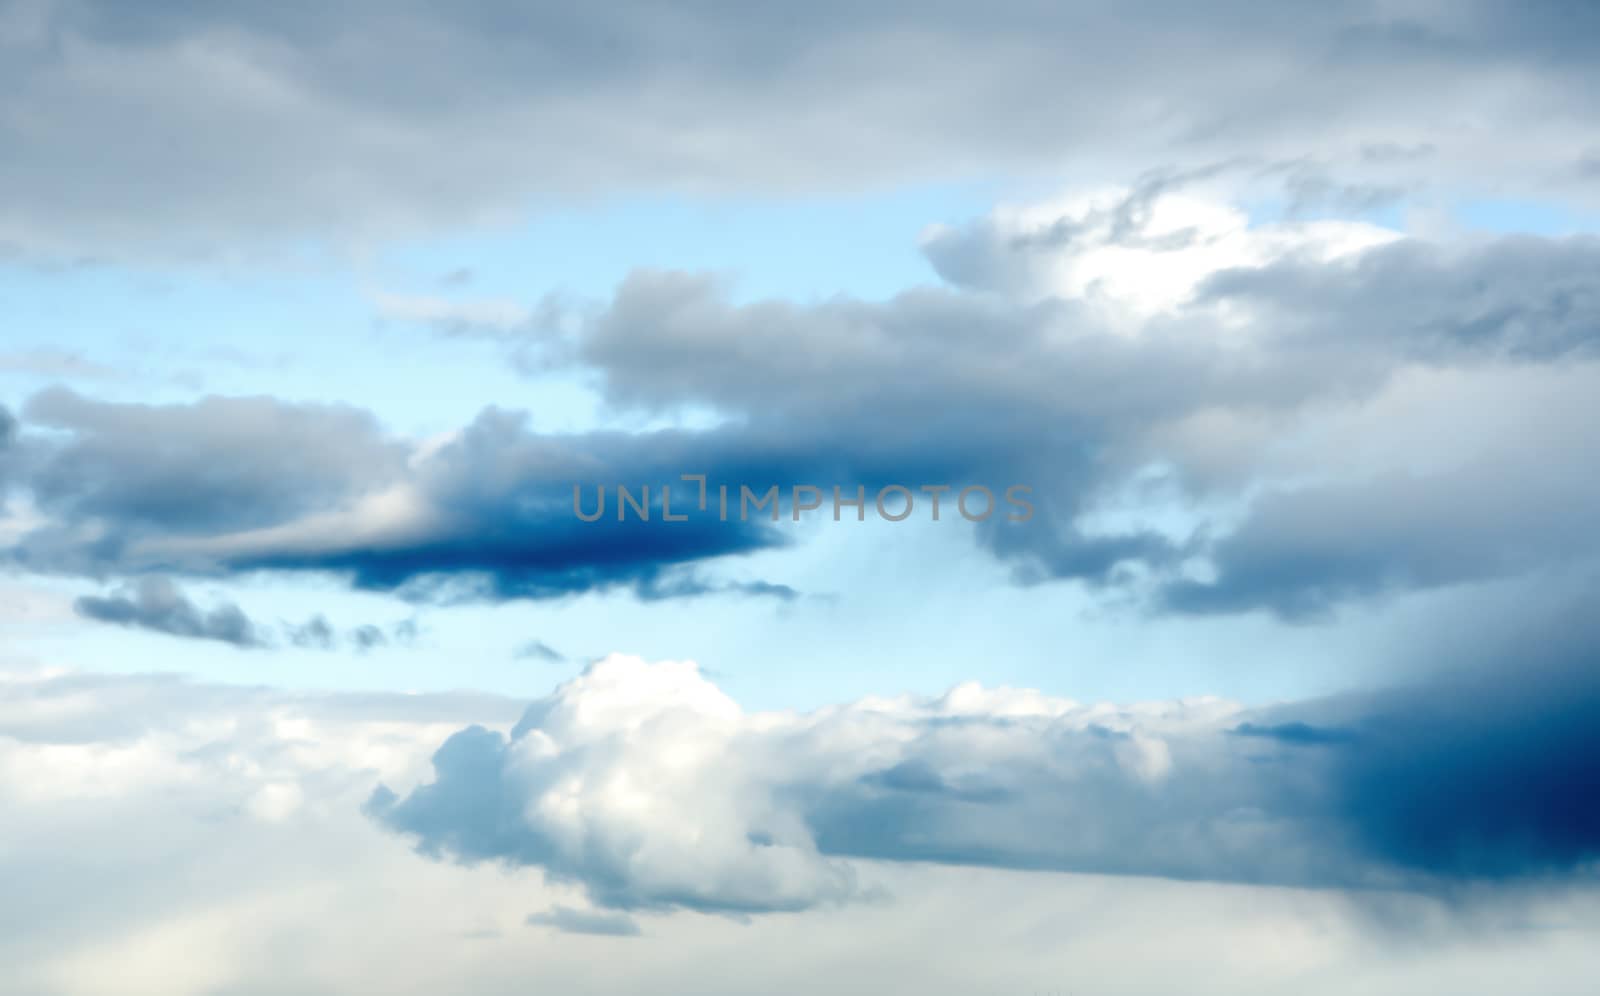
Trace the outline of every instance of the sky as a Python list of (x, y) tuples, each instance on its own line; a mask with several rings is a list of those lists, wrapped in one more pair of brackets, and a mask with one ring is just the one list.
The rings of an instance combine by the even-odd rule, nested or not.
[(1600, 7), (1559, 0), (1142, 3), (601, 4), (0, 0), (0, 836), (0, 995), (563, 992), (1581, 993), (1600, 965), (1585, 939), (1600, 928), (1600, 541), (1600, 78)]

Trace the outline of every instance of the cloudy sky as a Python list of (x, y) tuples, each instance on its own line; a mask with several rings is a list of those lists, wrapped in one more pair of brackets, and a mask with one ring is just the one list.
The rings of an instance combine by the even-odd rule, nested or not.
[(1581, 993), (1600, 967), (1600, 203), (1600, 7), (1583, 0), (1338, 0), (1321, 3), (655, 3), (0, 0), (0, 978), (4, 996), (440, 993)]

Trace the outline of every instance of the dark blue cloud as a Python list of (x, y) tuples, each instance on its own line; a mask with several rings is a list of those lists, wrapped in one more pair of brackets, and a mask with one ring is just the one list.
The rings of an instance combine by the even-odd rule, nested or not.
[(1315, 726), (1302, 721), (1293, 721), (1278, 723), (1263, 723), (1245, 722), (1229, 731), (1237, 736), (1261, 738), (1291, 745), (1314, 746), (1336, 745), (1352, 743), (1358, 735), (1352, 730), (1330, 727)]
[(1342, 748), (1333, 767), (1330, 789), (1334, 815), (1346, 821), (1359, 848), (1373, 857), (1442, 880), (1499, 880), (1561, 878), (1600, 860), (1600, 643), (1563, 649), (1563, 658), (1509, 657), (1497, 674), (1441, 684), (1385, 698), (1362, 723), (1360, 739)]

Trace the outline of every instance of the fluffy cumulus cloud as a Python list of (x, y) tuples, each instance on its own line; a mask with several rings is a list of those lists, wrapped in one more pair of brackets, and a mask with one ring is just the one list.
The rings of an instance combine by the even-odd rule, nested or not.
[(627, 910), (677, 908), (736, 913), (801, 909), (863, 898), (850, 857), (1285, 885), (1456, 891), (1486, 884), (1550, 879), (1591, 883), (1600, 865), (1600, 811), (1589, 793), (1600, 751), (1591, 719), (1600, 708), (1592, 627), (1504, 651), (1521, 653), (1523, 674), (1507, 674), (1503, 660), (1454, 662), (1420, 685), (1357, 697), (1250, 711), (1214, 698), (1130, 706), (1088, 705), (1029, 692), (964, 685), (938, 698), (869, 699), (808, 713), (745, 713), (688, 663), (611, 656), (533, 705), (507, 735), (477, 725), (454, 734), (433, 756), (434, 779), (404, 796), (380, 787), (368, 811), (433, 856), (538, 866), (557, 880), (581, 884), (594, 904)]
[[(1541, 895), (1508, 910), (1477, 910), (1397, 893), (1370, 896), (1372, 917), (1342, 894), (848, 859), (869, 898), (813, 916), (676, 916), (595, 908), (578, 887), (547, 881), (533, 868), (463, 867), (422, 860), (359, 814), (360, 802), (380, 780), (406, 791), (426, 782), (430, 747), (465, 723), (513, 724), (518, 706), (487, 695), (304, 694), (209, 685), (161, 676), (113, 676), (0, 667), (0, 875), (20, 901), (0, 905), (0, 949), (6, 990), (43, 996), (202, 996), (215, 993), (473, 992), (498, 996), (526, 992), (531, 978), (562, 991), (795, 994), (897, 984), (940, 995), (1112, 979), (1139, 991), (1342, 994), (1356, 976), (1370, 992), (1403, 994), (1451, 980), (1453, 992), (1497, 994), (1511, 978), (1544, 992), (1578, 996), (1596, 968), (1591, 937), (1600, 909), (1587, 893)], [(1039, 717), (1061, 705), (1037, 696), (966, 692), (942, 707), (947, 718)], [(620, 782), (602, 817), (613, 822), (651, 797)], [(594, 725), (649, 722), (643, 704), (613, 703)], [(928, 775), (903, 772), (878, 779), (883, 791), (927, 793)], [(727, 711), (711, 695), (691, 704), (713, 714)], [(1127, 771), (1158, 770), (1129, 751)], [(1403, 954), (1394, 945), (1394, 924), (1408, 925)], [(680, 787), (693, 761), (685, 756), (673, 778)], [(944, 778), (968, 777), (946, 764)]]
[[(112, 3), (107, 0), (16, 0), (0, 9), (8, 156), (0, 181), (0, 241), (73, 258), (137, 249), (191, 252), (306, 232), (378, 234), (501, 215), (543, 194), (624, 189), (837, 189), (908, 177), (935, 179), (1078, 164), (1106, 176), (1174, 159), (1191, 165), (1242, 156), (1282, 175), (1292, 197), (1360, 202), (1421, 181), (1479, 180), (1531, 189), (1584, 190), (1594, 152), (1571, 137), (1595, 132), (1590, 51), (1596, 15), (1583, 3), (1476, 0), (1454, 4), (1395, 0), (1296, 6), (1264, 16), (1256, 3), (1047, 4), (812, 5), (802, 17), (780, 2), (661, 11), (647, 4), (574, 13), (567, 4), (479, 0), (447, 6), (360, 0), (331, 7)], [(108, 136), (117, 143), (116, 167), (96, 153)]]
[(433, 757), (438, 779), (403, 801), (384, 789), (375, 794), (370, 807), (383, 820), (419, 835), (426, 850), (474, 859), (505, 859), (540, 865), (556, 876), (580, 880), (606, 905), (626, 907), (680, 906), (722, 912), (794, 910), (851, 897), (856, 883), (848, 866), (824, 858), (761, 777), (759, 765), (727, 763), (742, 748), (745, 719), (739, 707), (687, 663), (648, 665), (636, 659), (612, 657), (590, 666), (583, 676), (525, 714), (510, 740), (481, 727), (456, 733)]
[[(708, 991), (697, 966), (725, 962), (740, 984), (778, 993), (845, 986), (870, 970), (925, 981), (930, 993), (1111, 977), (1163, 992), (1197, 972), (1211, 992), (1346, 991), (1353, 972), (1378, 992), (1409, 993), (1459, 976), (1461, 992), (1495, 992), (1508, 974), (1562, 994), (1592, 975), (1600, 812), (1594, 804), (1596, 680), (1592, 621), (1551, 620), (1410, 688), (1254, 710), (1213, 699), (1112, 706), (968, 683), (937, 697), (862, 698), (806, 713), (745, 711), (688, 663), (610, 656), (530, 706), (481, 694), (314, 694), (210, 685), (162, 675), (114, 676), (0, 665), (0, 875), (30, 902), (0, 907), (0, 951), (17, 991), (46, 995), (383, 990), (521, 992), (531, 976), (600, 991)], [(1258, 936), (1271, 938), (1272, 958), (1228, 956)], [(1250, 883), (1383, 887), (1372, 890), (1262, 888)], [(1394, 924), (1407, 924), (1405, 958), (1394, 958)], [(972, 960), (973, 944), (1006, 957)]]

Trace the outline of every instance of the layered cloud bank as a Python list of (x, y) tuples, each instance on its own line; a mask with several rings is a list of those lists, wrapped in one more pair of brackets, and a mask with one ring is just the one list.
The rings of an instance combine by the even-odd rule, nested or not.
[(1514, 670), (1503, 661), (1460, 662), (1421, 685), (1354, 698), (1251, 711), (1213, 699), (1130, 706), (1086, 705), (1029, 692), (962, 686), (936, 699), (870, 699), (809, 713), (745, 713), (689, 664), (608, 657), (530, 708), (508, 736), (477, 726), (457, 732), (434, 754), (434, 780), (403, 797), (380, 787), (368, 810), (434, 856), (538, 866), (556, 879), (581, 884), (596, 904), (624, 909), (689, 909), (739, 913), (801, 909), (861, 898), (847, 857), (1284, 885), (1434, 891), (1513, 883), (1592, 883), (1600, 869), (1600, 808), (1589, 789), (1600, 774), (1600, 683), (1594, 639), (1528, 644)]
[[(937, 863), (775, 855), (795, 840), (775, 820), (794, 803), (718, 793), (735, 777), (772, 784), (732, 755), (719, 775), (704, 751), (780, 738), (799, 751), (778, 772), (873, 772), (914, 753), (936, 770), (897, 770), (844, 791), (857, 814), (867, 798), (902, 798), (939, 841), (981, 838), (1015, 844), (977, 813), (1019, 805), (993, 786), (1063, 785), (1073, 764), (1081, 786), (1168, 793), (1193, 767), (1177, 733), (1229, 723), (1227, 706), (1094, 709), (1030, 694), (958, 689), (939, 701), (859, 702), (808, 718), (742, 715), (683, 665), (645, 665), (614, 658), (605, 668), (642, 672), (652, 686), (629, 702), (603, 685), (604, 668), (547, 701), (510, 750), (527, 756), (534, 740), (560, 736), (559, 749), (521, 774), (547, 773), (542, 814), (472, 831), (526, 848), (536, 819), (565, 846), (586, 832), (585, 860), (566, 859), (565, 874), (594, 876), (594, 884), (546, 882), (536, 868), (464, 867), (422, 860), (358, 812), (376, 780), (408, 793), (429, 781), (427, 754), (455, 728), (512, 724), (518, 707), (487, 695), (305, 694), (214, 686), (157, 676), (108, 676), (0, 668), (0, 877), (18, 900), (0, 908), (4, 987), (31, 996), (204, 996), (208, 994), (526, 992), (531, 982), (563, 991), (792, 994), (912, 985), (920, 992), (1025, 991), (1072, 983), (1119, 992), (1346, 993), (1355, 977), (1368, 992), (1405, 994), (1448, 983), (1452, 992), (1494, 994), (1516, 982), (1544, 993), (1578, 996), (1593, 976), (1600, 909), (1592, 892), (1551, 893), (1505, 909), (1453, 907), (1401, 893), (1372, 898), (1386, 918), (1376, 924), (1343, 894), (957, 867)], [(595, 909), (584, 895), (743, 901), (743, 906), (818, 896), (820, 887), (864, 898), (797, 916), (703, 916)], [(1173, 744), (1169, 768), (1149, 746), (1108, 736), (1046, 764), (1085, 722), (1128, 720)], [(689, 846), (688, 818), (705, 825), (704, 884), (685, 891), (661, 861)], [(756, 825), (778, 837), (763, 857), (735, 836)], [(1106, 814), (1061, 800), (1052, 813), (1091, 825)], [(495, 816), (487, 806), (435, 817), (456, 827)], [(692, 814), (661, 797), (667, 787), (709, 808)], [(1006, 718), (1045, 735), (1030, 745), (1004, 725)], [(505, 787), (532, 802), (531, 784), (518, 774)], [(648, 756), (621, 743), (635, 736), (659, 749)], [(951, 821), (963, 799), (970, 818)], [(674, 727), (674, 711), (697, 722)]]
[(1211, 698), (1114, 707), (968, 683), (937, 697), (870, 698), (806, 713), (746, 712), (690, 664), (611, 655), (528, 707), (512, 726), (513, 703), (486, 695), (307, 695), (197, 685), (175, 679), (6, 671), (0, 690), (0, 790), (11, 809), (13, 854), (42, 844), (31, 835), (51, 825), (93, 833), (107, 812), (125, 812), (149, 829), (175, 820), (199, 835), (215, 820), (250, 827), (340, 822), (360, 809), (432, 857), (539, 870), (563, 898), (536, 923), (587, 933), (632, 934), (627, 920), (574, 906), (580, 897), (599, 910), (749, 914), (871, 904), (885, 898), (864, 861), (1102, 874), (1455, 896), (1593, 887), (1600, 864), (1600, 812), (1591, 793), (1600, 752), (1591, 718), (1600, 707), (1594, 641), (1534, 641), (1512, 671), (1465, 662), (1405, 689), (1255, 710)]
[[(1502, 992), (1507, 978), (1535, 979), (1541, 992), (1578, 992), (1592, 972), (1600, 819), (1594, 796), (1600, 687), (1593, 619), (1554, 615), (1490, 641), (1471, 639), (1404, 688), (1258, 709), (1211, 698), (1115, 706), (969, 683), (934, 697), (866, 698), (807, 712), (748, 712), (690, 663), (611, 655), (528, 706), (485, 694), (312, 694), (200, 684), (170, 676), (111, 676), (0, 665), (0, 874), (30, 901), (5, 910), (0, 953), (18, 967), (7, 980), (38, 994), (388, 991), (521, 992), (530, 974), (602, 991), (708, 991), (695, 966), (727, 958), (739, 984), (781, 993), (858, 983), (869, 965), (937, 992), (1117, 979), (1135, 990), (1170, 989), (1193, 971), (1215, 992), (1344, 992), (1356, 976), (1373, 991), (1405, 993), (1459, 979), (1455, 992)], [(1105, 960), (1107, 947), (1128, 946), (1130, 967)], [(1409, 928), (1402, 959), (1392, 949), (1395, 923)], [(1138, 960), (1158, 930), (1163, 959)], [(970, 959), (974, 938), (1003, 958)]]
[[(0, 174), (0, 245), (74, 259), (132, 252), (186, 254), (292, 241), (305, 235), (380, 236), (506, 216), (541, 198), (574, 192), (855, 190), (894, 181), (1051, 172), (1067, 162), (1099, 179), (1157, 165), (1244, 162), (1281, 180), (1288, 197), (1315, 205), (1366, 205), (1431, 185), (1469, 184), (1539, 193), (1592, 191), (1597, 150), (1595, 108), (1579, 95), (1595, 90), (1593, 9), (1585, 3), (1389, 0), (1297, 5), (1264, 14), (1257, 3), (1058, 3), (814, 5), (801, 17), (777, 2), (663, 11), (643, 3), (574, 12), (568, 4), (481, 0), (449, 5), (359, 2), (258, 11), (248, 5), (120, 4), (104, 0), (29, 0), (0, 7), (1, 112), (13, 149)], [(113, 167), (97, 144), (114, 134), (119, 152)]]
[[(35, 395), (3, 424), (4, 558), (24, 570), (111, 579), (161, 573), (216, 577), (261, 570), (338, 574), (356, 586), (425, 600), (543, 598), (620, 587), (650, 599), (728, 591), (793, 597), (782, 578), (732, 580), (727, 558), (786, 546), (801, 534), (760, 515), (723, 518), (693, 507), (695, 473), (717, 488), (818, 486), (824, 498), (889, 487), (1029, 487), (1036, 513), (1023, 523), (998, 516), (968, 529), (1025, 584), (1064, 579), (1131, 594), (1156, 612), (1266, 612), (1303, 620), (1386, 594), (1531, 575), (1594, 562), (1586, 520), (1600, 493), (1589, 452), (1595, 448), (1600, 247), (1590, 238), (1455, 238), (1435, 243), (1363, 222), (1256, 222), (1192, 176), (1157, 177), (1132, 188), (998, 210), (968, 226), (927, 231), (923, 247), (949, 283), (878, 300), (732, 302), (715, 277), (679, 272), (636, 272), (597, 310), (481, 330), (526, 369), (590, 377), (611, 409), (680, 426), (646, 431), (541, 432), (518, 412), (489, 408), (462, 430), (431, 440), (399, 439), (361, 409), (250, 397), (161, 405), (102, 401), (58, 387)], [(573, 493), (648, 486), (656, 521), (578, 518)], [(665, 486), (687, 521), (662, 523)]]

